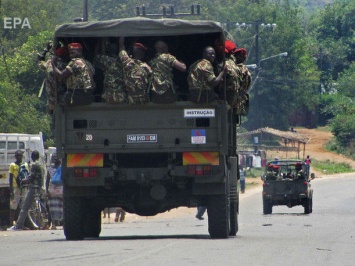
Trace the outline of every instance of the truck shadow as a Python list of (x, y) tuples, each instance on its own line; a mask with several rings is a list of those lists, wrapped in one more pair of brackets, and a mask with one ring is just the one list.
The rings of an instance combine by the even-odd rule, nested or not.
[(185, 235), (146, 235), (148, 236), (140, 235), (118, 236), (101, 236), (98, 238), (85, 238), (85, 240), (93, 240), (97, 241), (98, 240), (102, 241), (113, 240), (145, 240), (164, 239), (210, 239), (212, 238), (208, 235), (198, 235), (200, 234), (194, 235), (189, 235), (183, 234)]
[(269, 215), (274, 216), (306, 216), (310, 214), (300, 213), (274, 213), (273, 211), (273, 213)]

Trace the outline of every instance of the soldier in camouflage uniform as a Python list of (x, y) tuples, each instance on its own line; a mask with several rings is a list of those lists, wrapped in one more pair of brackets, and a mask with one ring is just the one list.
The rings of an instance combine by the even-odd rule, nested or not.
[[(230, 104), (233, 108), (237, 100), (238, 96), (237, 93), (239, 86), (239, 80), (238, 75), (239, 69), (234, 60), (233, 53), (236, 49), (237, 49), (235, 44), (231, 41), (227, 40), (225, 42), (224, 48), (225, 58), (225, 62), (220, 63), (217, 68), (220, 72), (225, 64), (227, 69), (226, 74), (226, 99), (229, 105)], [(219, 93), (219, 97), (220, 99), (224, 99), (224, 92), (222, 88), (220, 88)]]
[[(64, 82), (56, 77), (53, 71), (52, 64), (51, 65), (52, 58), (46, 61), (45, 58), (46, 54), (53, 48), (51, 42), (48, 42), (46, 47), (42, 53), (43, 54), (38, 54), (38, 61), (37, 63), (40, 69), (41, 69), (46, 73), (45, 86), (46, 91), (48, 95), (47, 98), (47, 113), (52, 114), (55, 108), (59, 94), (65, 91), (65, 86)], [(64, 70), (69, 60), (69, 55), (68, 51), (66, 47), (61, 47), (56, 50), (56, 55), (58, 58), (56, 61), (56, 65), (60, 70)]]
[(249, 99), (248, 91), (251, 85), (252, 80), (251, 75), (251, 74), (248, 69), (245, 65), (244, 63), (247, 57), (247, 51), (243, 48), (239, 48), (237, 49), (236, 49), (233, 55), (238, 68), (238, 79), (239, 87), (237, 93), (238, 97), (236, 106), (235, 107), (237, 111), (238, 114), (246, 114), (248, 110), (246, 110)]
[(151, 83), (152, 77), (152, 71), (149, 65), (144, 62), (146, 52), (147, 48), (143, 44), (139, 43), (135, 43), (133, 46), (133, 58), (130, 58), (125, 50), (124, 41), (124, 37), (119, 37), (119, 57), (122, 63), (125, 86), (127, 92), (128, 102), (130, 104), (144, 104), (149, 102), (149, 94), (148, 94)]
[(64, 103), (67, 105), (75, 105), (88, 104), (93, 101), (93, 91), (95, 88), (95, 83), (93, 77), (95, 70), (92, 64), (88, 61), (83, 58), (82, 51), (83, 49), (81, 43), (72, 43), (68, 45), (69, 53), (71, 60), (63, 71), (61, 71), (55, 66), (55, 62), (56, 61), (52, 60), (52, 66), (55, 73), (60, 79), (65, 79), (67, 88), (67, 92), (64, 96)]
[(24, 228), (24, 224), (30, 207), (34, 199), (34, 196), (37, 190), (41, 190), (42, 188), (44, 177), (44, 170), (43, 166), (39, 161), (39, 152), (36, 150), (31, 153), (31, 158), (33, 162), (30, 169), (30, 174), (26, 179), (22, 180), (22, 184), (28, 185), (28, 190), (22, 204), (20, 213), (15, 225), (7, 230), (21, 230)]
[(226, 68), (223, 68), (216, 78), (214, 72), (213, 65), (212, 65), (215, 60), (216, 55), (213, 47), (209, 46), (204, 49), (203, 54), (203, 59), (199, 60), (191, 65), (189, 69), (188, 79), (189, 91), (189, 100), (196, 103), (206, 103), (214, 101), (218, 98), (214, 90), (215, 87), (221, 82), (223, 77), (226, 72)]
[(94, 66), (103, 70), (104, 72), (104, 77), (102, 98), (109, 103), (125, 103), (127, 100), (127, 95), (124, 89), (124, 83), (122, 70), (122, 66), (121, 62), (117, 56), (118, 52), (118, 48), (116, 44), (110, 43), (108, 49), (108, 55), (102, 54), (98, 54), (94, 61)]
[(183, 63), (177, 60), (175, 56), (171, 55), (168, 51), (168, 46), (163, 40), (158, 40), (154, 46), (156, 53), (154, 58), (150, 61), (150, 65), (153, 71), (153, 79), (151, 93), (151, 98), (152, 102), (161, 103), (171, 103), (176, 101), (176, 92), (174, 88), (173, 79), (173, 75), (172, 71), (175, 69), (182, 72), (186, 72), (186, 65)]

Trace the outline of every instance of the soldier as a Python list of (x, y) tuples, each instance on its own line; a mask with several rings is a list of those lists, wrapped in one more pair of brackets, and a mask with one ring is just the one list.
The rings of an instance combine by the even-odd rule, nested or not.
[(151, 84), (152, 76), (152, 71), (150, 67), (144, 62), (145, 56), (147, 49), (143, 44), (139, 43), (135, 43), (133, 46), (133, 58), (130, 58), (125, 50), (124, 41), (124, 37), (119, 37), (119, 57), (121, 61), (123, 66), (124, 80), (129, 104), (144, 104), (149, 102), (148, 92)]
[(238, 94), (236, 107), (238, 115), (239, 114), (246, 114), (247, 110), (246, 109), (246, 104), (248, 101), (249, 97), (247, 93), (251, 85), (252, 80), (251, 78), (251, 74), (248, 69), (245, 65), (244, 63), (247, 57), (247, 51), (243, 48), (239, 48), (234, 51), (233, 55), (238, 68), (239, 68), (238, 74), (239, 86), (237, 93)]
[(30, 174), (26, 179), (22, 180), (22, 183), (28, 185), (28, 189), (26, 195), (22, 204), (20, 213), (15, 225), (9, 228), (8, 230), (20, 230), (24, 229), (24, 224), (30, 207), (34, 199), (35, 194), (36, 190), (41, 189), (43, 183), (44, 173), (43, 165), (39, 161), (39, 152), (36, 150), (31, 153), (31, 158), (33, 162), (31, 165)]
[(94, 61), (94, 66), (103, 70), (104, 72), (104, 78), (102, 98), (109, 103), (124, 103), (127, 101), (127, 97), (126, 93), (124, 89), (124, 83), (122, 69), (122, 64), (117, 56), (118, 52), (118, 48), (116, 44), (110, 43), (108, 46), (108, 55), (102, 54), (98, 54)]
[[(233, 107), (235, 107), (237, 100), (238, 95), (237, 94), (238, 89), (240, 85), (239, 83), (238, 72), (239, 74), (239, 69), (235, 62), (235, 58), (233, 58), (233, 54), (236, 49), (237, 49), (235, 44), (231, 41), (226, 39), (224, 47), (225, 57), (225, 63), (221, 63), (217, 66), (220, 71), (224, 65), (225, 65), (227, 69), (226, 74), (226, 99), (228, 103), (229, 104)], [(224, 99), (224, 92), (221, 88), (219, 91), (219, 97), (220, 99)]]
[(171, 55), (168, 51), (168, 46), (163, 40), (158, 40), (154, 46), (156, 53), (154, 58), (150, 61), (150, 65), (153, 71), (153, 79), (151, 92), (151, 96), (152, 102), (161, 103), (170, 103), (176, 101), (176, 92), (174, 88), (173, 79), (173, 75), (172, 71), (175, 69), (182, 72), (186, 72), (186, 65), (183, 63), (177, 60), (175, 56)]
[[(52, 64), (51, 65), (52, 58), (46, 61), (45, 58), (46, 54), (52, 49), (52, 43), (48, 42), (46, 47), (42, 53), (43, 54), (38, 54), (38, 61), (37, 63), (40, 69), (41, 69), (46, 73), (45, 86), (48, 95), (47, 104), (47, 112), (52, 115), (57, 102), (57, 96), (65, 91), (65, 87), (64, 82), (56, 77), (53, 71)], [(69, 53), (67, 47), (61, 47), (56, 50), (56, 55), (58, 58), (56, 62), (57, 69), (64, 70), (69, 60)]]
[(91, 63), (83, 58), (82, 52), (83, 48), (80, 43), (72, 43), (68, 45), (69, 53), (71, 60), (63, 71), (60, 71), (55, 65), (55, 60), (52, 60), (52, 66), (55, 73), (60, 79), (65, 79), (67, 88), (67, 92), (64, 96), (64, 105), (77, 105), (90, 104), (93, 100), (93, 91), (95, 88), (95, 83), (93, 79), (93, 76), (95, 72), (94, 68)]
[(189, 100), (196, 103), (206, 103), (211, 102), (219, 98), (215, 95), (214, 89), (221, 81), (226, 71), (225, 67), (216, 78), (213, 68), (213, 63), (216, 56), (214, 48), (209, 46), (204, 49), (203, 54), (203, 58), (192, 64), (189, 69), (188, 79), (189, 89)]

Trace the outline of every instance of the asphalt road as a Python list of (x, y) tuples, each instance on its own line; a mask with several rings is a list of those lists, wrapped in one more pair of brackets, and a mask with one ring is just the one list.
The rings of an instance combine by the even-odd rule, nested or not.
[(0, 265), (116, 265), (258, 265), (355, 265), (355, 174), (312, 180), (314, 192), (313, 213), (308, 215), (303, 214), (303, 207), (274, 206), (272, 215), (262, 215), (261, 187), (246, 192), (241, 197), (239, 223), (239, 231), (236, 237), (223, 240), (213, 240), (209, 238), (207, 220), (199, 221), (194, 216), (196, 210), (183, 208), (153, 217), (143, 217), (129, 216), (124, 223), (104, 223), (100, 238), (81, 241), (66, 241), (62, 230), (0, 232), (1, 258)]

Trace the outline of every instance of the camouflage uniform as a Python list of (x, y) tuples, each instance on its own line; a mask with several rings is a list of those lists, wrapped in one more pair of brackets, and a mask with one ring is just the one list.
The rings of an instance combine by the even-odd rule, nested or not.
[(152, 100), (153, 102), (156, 95), (157, 100), (161, 99), (160, 101), (168, 103), (168, 102), (172, 102), (176, 100), (176, 93), (174, 89), (173, 78), (173, 64), (177, 61), (176, 57), (168, 53), (160, 53), (155, 56), (150, 62), (150, 67), (151, 65), (153, 71), (152, 94)]
[(237, 66), (239, 70), (238, 73), (239, 82), (238, 99), (238, 103), (236, 107), (237, 111), (237, 113), (241, 114), (245, 114), (246, 113), (245, 106), (249, 99), (249, 97), (247, 93), (251, 84), (252, 81), (251, 74), (248, 69), (243, 63), (238, 63)]
[(30, 175), (33, 175), (33, 181), (32, 181), (31, 185), (35, 186), (42, 187), (44, 183), (44, 168), (42, 162), (41, 164), (39, 160), (37, 160), (32, 163), (31, 162), (30, 171)]
[[(55, 107), (57, 100), (57, 94), (59, 91), (59, 87), (64, 85), (64, 83), (55, 76), (53, 70), (51, 62), (51, 59), (46, 61), (42, 60), (38, 61), (38, 65), (40, 69), (44, 71), (46, 73), (45, 86), (46, 91), (48, 95), (47, 104), (48, 111), (51, 112), (55, 109)], [(58, 58), (57, 64), (57, 68), (61, 71), (65, 69), (67, 63), (62, 59)]]
[(126, 51), (122, 50), (119, 54), (119, 57), (122, 63), (123, 67), (123, 72), (126, 88), (128, 100), (129, 104), (144, 104), (149, 101), (148, 92), (151, 83), (152, 75), (152, 71), (150, 67), (145, 63), (139, 60), (133, 59), (129, 57)]
[(95, 70), (91, 63), (82, 58), (72, 58), (66, 67), (66, 69), (70, 71), (71, 75), (66, 78), (67, 93), (62, 97), (61, 104), (68, 106), (86, 105), (92, 103), (94, 99), (93, 92), (96, 86), (93, 77)]
[[(238, 114), (242, 114), (246, 111), (244, 107), (248, 99), (247, 91), (251, 84), (251, 75), (247, 68), (244, 64), (236, 64), (235, 59), (232, 54), (229, 58), (226, 59), (225, 64), (227, 66), (226, 81), (226, 99), (228, 103), (234, 108), (235, 108)], [(224, 64), (219, 64), (218, 69), (221, 70)], [(223, 99), (223, 91), (220, 91), (220, 98)]]
[(189, 100), (194, 102), (201, 103), (206, 103), (216, 100), (216, 95), (214, 89), (213, 82), (216, 78), (213, 67), (210, 61), (206, 59), (201, 59), (196, 62), (189, 67), (188, 82), (190, 95)]
[(92, 90), (95, 88), (95, 84), (93, 78), (94, 72), (95, 74), (95, 70), (94, 68), (90, 62), (82, 58), (72, 58), (71, 60), (66, 67), (72, 74), (66, 80), (67, 89), (72, 91), (77, 90), (82, 90), (86, 91), (88, 90)]
[[(239, 69), (235, 62), (234, 62), (232, 58), (227, 58), (225, 62), (226, 68), (227, 66), (226, 79), (226, 99), (229, 105), (230, 104), (233, 108), (237, 105), (238, 97), (238, 91), (240, 86), (239, 77)], [(223, 99), (224, 97), (224, 93), (221, 89), (221, 91), (219, 91), (220, 95), (220, 98)], [(219, 64), (218, 69), (222, 71), (223, 65), (223, 64)]]
[(126, 93), (124, 89), (124, 82), (122, 72), (122, 66), (120, 60), (111, 56), (98, 54), (93, 64), (97, 67), (103, 70), (105, 78), (104, 79), (102, 98), (106, 100), (106, 102), (113, 103), (122, 103), (126, 102), (127, 98)]

